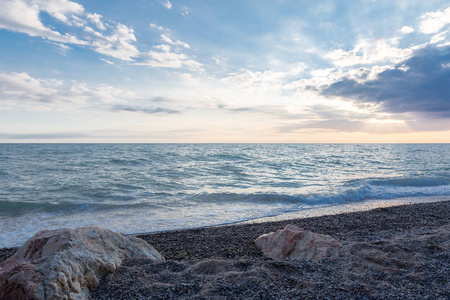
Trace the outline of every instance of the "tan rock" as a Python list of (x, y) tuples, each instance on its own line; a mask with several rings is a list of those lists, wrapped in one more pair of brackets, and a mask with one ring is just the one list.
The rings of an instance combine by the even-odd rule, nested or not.
[(262, 235), (255, 240), (257, 247), (268, 257), (277, 260), (281, 260), (287, 258), (303, 260), (317, 260), (327, 256), (327, 249), (333, 247), (342, 246), (339, 242), (330, 236), (311, 232), (298, 227), (294, 225), (287, 225), (284, 229)]
[(0, 299), (88, 299), (89, 288), (95, 287), (103, 276), (116, 270), (125, 258), (147, 258), (159, 262), (165, 259), (150, 245), (142, 239), (128, 236), (97, 227), (83, 227), (75, 229), (63, 229), (39, 232), (31, 238), (9, 259), (0, 265)]

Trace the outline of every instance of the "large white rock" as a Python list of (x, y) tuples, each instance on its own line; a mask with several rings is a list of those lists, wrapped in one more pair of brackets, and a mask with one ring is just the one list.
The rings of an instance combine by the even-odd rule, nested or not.
[(262, 235), (255, 240), (256, 245), (266, 256), (276, 260), (280, 260), (288, 258), (303, 260), (317, 260), (327, 256), (327, 249), (333, 247), (342, 246), (339, 242), (330, 236), (311, 232), (300, 228), (294, 225), (288, 225), (284, 228), (277, 231)]
[(159, 262), (165, 260), (154, 248), (142, 239), (128, 236), (97, 227), (83, 227), (75, 229), (63, 229), (39, 232), (31, 238), (9, 259), (0, 265), (0, 299), (88, 299), (89, 288), (97, 286), (101, 277), (116, 270), (125, 258), (147, 258)]

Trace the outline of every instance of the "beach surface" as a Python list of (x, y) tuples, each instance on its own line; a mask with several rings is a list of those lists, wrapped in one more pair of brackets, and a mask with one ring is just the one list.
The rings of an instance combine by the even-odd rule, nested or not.
[[(153, 245), (167, 260), (162, 263), (155, 263), (142, 259), (126, 261), (115, 273), (106, 276), (91, 294), (91, 299), (350, 299), (448, 299), (450, 288), (448, 276), (450, 272), (450, 201), (416, 203), (390, 207), (381, 207), (371, 210), (304, 218), (264, 221), (234, 225), (155, 233), (138, 236)], [(264, 257), (254, 244), (254, 240), (260, 235), (283, 228), (289, 223), (314, 232), (330, 235), (342, 243), (341, 247), (329, 250), (329, 256), (317, 262), (306, 262), (291, 260), (276, 261)], [(16, 249), (0, 249), (0, 263), (12, 255)]]

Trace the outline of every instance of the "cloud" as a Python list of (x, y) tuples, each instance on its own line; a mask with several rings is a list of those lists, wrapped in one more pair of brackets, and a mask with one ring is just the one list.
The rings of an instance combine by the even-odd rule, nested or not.
[(17, 140), (39, 139), (64, 139), (83, 138), (87, 138), (92, 137), (89, 135), (84, 133), (64, 132), (59, 132), (57, 133), (34, 133), (20, 134), (0, 133), (0, 138), (4, 139)]
[(162, 5), (168, 9), (171, 9), (172, 7), (172, 5), (170, 1), (167, 0), (163, 2)]
[(5, 73), (0, 73), (0, 101), (9, 101), (11, 100), (21, 102), (27, 101), (36, 102), (52, 102), (56, 100), (55, 98), (57, 91), (54, 87), (51, 81), (43, 81), (32, 77), (26, 73), (16, 73), (14, 72), (9, 74)]
[(235, 113), (244, 113), (259, 114), (271, 116), (276, 118), (289, 119), (298, 119), (307, 117), (307, 115), (305, 114), (292, 113), (286, 108), (282, 106), (278, 105), (260, 105), (252, 107), (229, 107), (221, 103), (218, 108), (225, 111)]
[(384, 111), (392, 113), (407, 113), (411, 112), (425, 114), (440, 118), (450, 118), (450, 70), (447, 66), (450, 62), (450, 47), (445, 47), (437, 48), (429, 46), (423, 49), (416, 51), (413, 56), (401, 64), (396, 65), (395, 68), (387, 70), (378, 74), (377, 78), (373, 80), (359, 83), (353, 79), (345, 78), (326, 87), (321, 90), (321, 94), (329, 97), (333, 97), (337, 96), (347, 98), (363, 103), (374, 103), (379, 104)]
[(114, 65), (114, 63), (108, 60), (101, 58), (99, 59), (101, 60), (107, 63), (107, 64)]
[(167, 68), (173, 68), (177, 69), (185, 67), (192, 70), (202, 70), (203, 65), (195, 60), (191, 59), (185, 54), (181, 53), (169, 52), (164, 52), (151, 51), (144, 53), (144, 61), (135, 64), (138, 65), (143, 65), (152, 67)]
[(402, 34), (408, 34), (414, 32), (414, 28), (410, 26), (403, 26), (400, 31), (401, 31)]
[(342, 67), (349, 67), (359, 65), (367, 65), (384, 62), (383, 63), (389, 62), (394, 63), (398, 63), (408, 58), (412, 53), (412, 49), (403, 49), (396, 47), (398, 43), (398, 38), (393, 38), (391, 39), (380, 39), (376, 40), (364, 39), (360, 40), (351, 50), (347, 51), (340, 49), (335, 50), (328, 53), (323, 57), (330, 59), (335, 66)]
[(338, 68), (329, 68), (312, 70), (310, 73), (311, 78), (304, 78), (285, 84), (283, 88), (290, 89), (296, 89), (299, 91), (318, 91), (336, 82), (338, 82), (344, 79), (352, 79), (359, 83), (362, 83), (367, 81), (376, 79), (379, 74), (389, 69), (393, 69), (393, 66), (387, 65), (375, 65), (371, 67), (362, 67), (346, 70), (344, 71)]
[(46, 12), (61, 22), (65, 23), (66, 25), (77, 26), (83, 26), (83, 21), (80, 20), (78, 16), (84, 13), (84, 9), (82, 5), (71, 1), (65, 0), (36, 0), (33, 2), (40, 6), (42, 10)]
[(87, 13), (86, 15), (87, 19), (93, 23), (101, 30), (106, 30), (106, 26), (105, 25), (101, 20), (103, 16), (99, 14), (95, 13)]
[(157, 45), (153, 47), (156, 49), (157, 49), (161, 50), (165, 52), (170, 52), (171, 48), (169, 45)]
[(43, 103), (50, 104), (55, 103), (59, 104), (64, 103), (68, 105), (85, 105), (88, 103), (119, 103), (124, 100), (137, 98), (135, 93), (128, 90), (116, 88), (112, 86), (104, 84), (93, 87), (87, 84), (74, 81), (68, 83), (63, 81), (51, 79), (41, 79), (35, 78), (26, 73), (16, 73), (0, 73), (0, 102), (14, 103), (16, 105), (27, 103)]
[[(80, 82), (73, 81), (69, 83), (57, 80), (45, 80), (35, 78), (26, 73), (0, 73), (0, 102), (3, 108), (14, 107), (15, 109), (40, 110), (45, 106), (46, 109), (67, 110), (82, 109), (86, 108), (112, 112), (123, 112), (140, 113), (156, 115), (178, 114), (181, 111), (163, 106), (172, 105), (173, 99), (162, 97), (153, 97), (150, 101), (154, 106), (149, 107), (126, 104), (132, 101), (142, 101), (147, 99), (138, 95), (132, 91), (118, 88), (104, 84), (93, 86)], [(29, 138), (39, 138), (37, 137), (26, 137)]]
[(126, 61), (132, 61), (134, 57), (138, 57), (141, 53), (132, 43), (136, 41), (136, 38), (134, 34), (134, 30), (124, 25), (119, 23), (115, 27), (113, 32), (109, 36), (105, 36), (89, 27), (85, 27), (85, 31), (95, 36), (97, 38), (91, 44), (95, 51), (102, 54), (119, 59)]
[(282, 88), (286, 84), (290, 82), (292, 78), (296, 78), (300, 74), (307, 68), (306, 64), (302, 63), (298, 63), (289, 69), (281, 71), (271, 70), (258, 71), (254, 71), (246, 69), (242, 69), (238, 72), (227, 74), (229, 75), (221, 80), (224, 82), (228, 82), (234, 85), (238, 85), (242, 87), (256, 90), (262, 92), (269, 90), (273, 90)]
[[(34, 37), (38, 36), (48, 40), (64, 44), (73, 44), (92, 48), (96, 52), (125, 61), (130, 61), (139, 56), (141, 54), (133, 44), (136, 40), (133, 29), (119, 23), (108, 24), (104, 22), (100, 14), (85, 12), (84, 7), (77, 3), (66, 0), (3, 0), (0, 12), (0, 28), (16, 32), (20, 32)], [(78, 28), (82, 28), (84, 36), (83, 38), (67, 33), (62, 34), (51, 27), (44, 25), (41, 20), (40, 16), (43, 11), (58, 21), (70, 27)], [(100, 30), (105, 31), (111, 27), (110, 33), (104, 34), (96, 31), (86, 24), (92, 23)]]
[[(46, 12), (60, 21), (68, 25), (77, 24), (74, 20), (74, 16), (83, 12), (82, 7), (75, 5), (71, 5), (70, 1), (37, 1), (33, 3), (29, 1), (19, 0), (7, 0), (2, 2), (2, 8), (0, 11), (0, 28), (23, 33), (33, 36), (39, 36), (57, 42), (84, 45), (88, 42), (79, 40), (77, 37), (69, 34), (62, 34), (47, 27), (40, 21), (39, 15), (41, 11)], [(61, 8), (57, 6), (61, 4)]]
[(158, 107), (145, 107), (130, 105), (123, 105), (119, 104), (121, 105), (114, 105), (109, 108), (110, 111), (117, 112), (138, 112), (146, 114), (176, 114), (180, 113), (179, 111), (166, 108)]
[(440, 10), (433, 12), (427, 13), (421, 17), (420, 30), (422, 32), (428, 34), (432, 34), (436, 33), (444, 27), (449, 24), (450, 24), (450, 7), (444, 10)]
[(440, 33), (439, 33), (431, 37), (430, 42), (430, 44), (436, 44), (446, 40), (447, 38), (447, 32), (445, 31)]
[(154, 28), (158, 30), (162, 31), (165, 29), (161, 26), (159, 26), (153, 23), (150, 23), (150, 27)]
[(362, 110), (358, 111), (353, 110), (351, 111), (323, 105), (315, 105), (308, 108), (307, 111), (309, 114), (307, 118), (300, 119), (297, 123), (278, 126), (277, 131), (284, 133), (288, 133), (306, 129), (314, 129), (331, 131), (336, 132), (357, 132), (380, 133), (389, 133), (410, 131), (405, 121), (401, 119), (392, 119), (392, 116), (388, 114), (378, 113), (374, 113)]
[(190, 45), (181, 41), (178, 40), (176, 41), (171, 40), (170, 38), (165, 35), (163, 35), (162, 33), (161, 38), (163, 41), (172, 45), (178, 45), (189, 49), (190, 47)]
[(189, 8), (185, 7), (182, 7), (182, 13), (181, 14), (186, 17), (187, 16), (189, 15)]

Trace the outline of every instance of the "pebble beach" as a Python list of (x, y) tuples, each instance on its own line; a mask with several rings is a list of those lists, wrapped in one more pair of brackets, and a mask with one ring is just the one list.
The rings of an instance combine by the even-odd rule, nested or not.
[[(153, 263), (144, 259), (128, 260), (114, 273), (107, 275), (90, 295), (91, 299), (384, 299), (448, 299), (450, 288), (448, 277), (450, 273), (450, 200), (441, 202), (413, 204), (326, 216), (282, 221), (234, 225), (155, 233), (137, 236), (152, 244), (167, 260), (162, 263)], [(256, 248), (254, 241), (259, 235), (283, 228), (286, 224), (293, 224), (314, 232), (330, 235), (342, 242), (342, 247), (330, 249), (328, 257), (316, 262), (289, 260), (276, 261), (267, 258)], [(14, 248), (0, 249), (0, 263), (14, 253)]]

